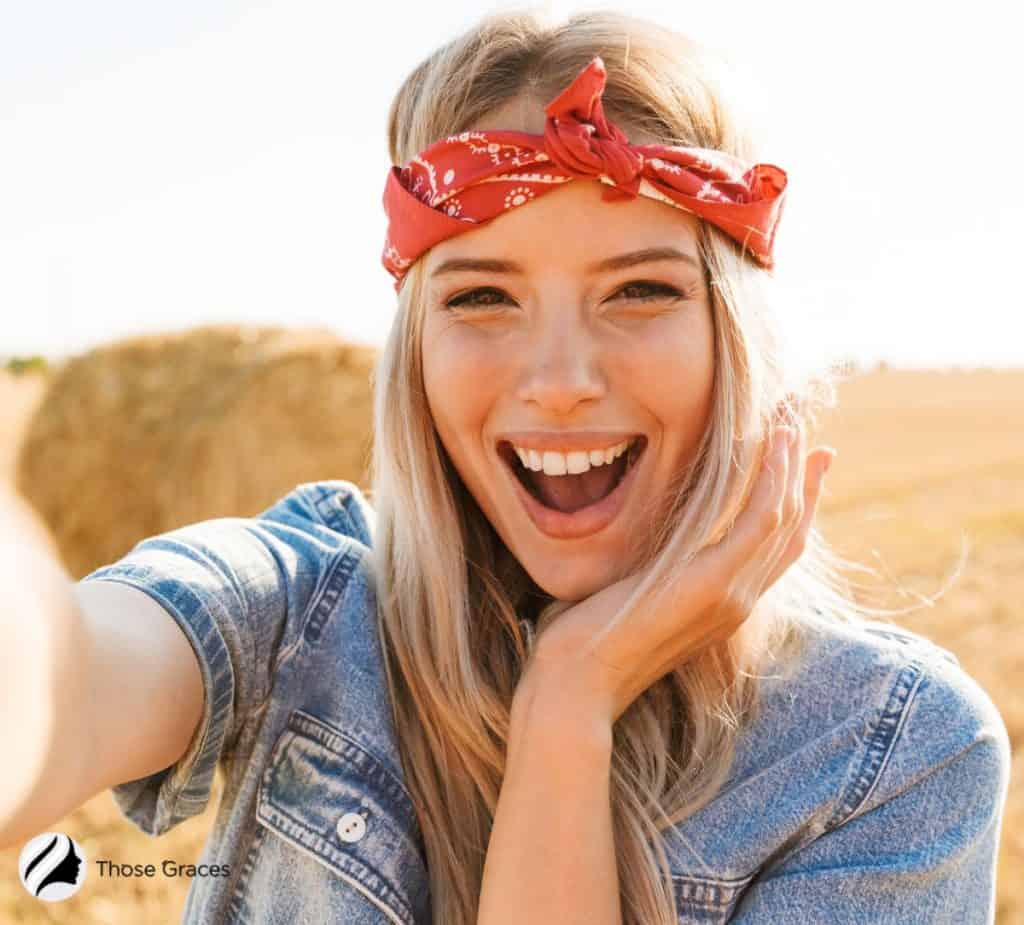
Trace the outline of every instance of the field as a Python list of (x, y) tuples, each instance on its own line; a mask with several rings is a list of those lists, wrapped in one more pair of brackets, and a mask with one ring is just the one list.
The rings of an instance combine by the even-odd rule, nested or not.
[[(911, 606), (922, 595), (943, 594), (935, 604), (896, 620), (955, 652), (964, 668), (989, 692), (1006, 721), (1014, 751), (1010, 796), (1004, 820), (998, 877), (998, 923), (1024, 923), (1024, 772), (1021, 760), (1024, 736), (1024, 645), (1019, 636), (1024, 595), (1024, 426), (1024, 370), (940, 372), (883, 370), (857, 376), (841, 386), (839, 407), (823, 421), (816, 439), (840, 450), (826, 483), (818, 525), (840, 554), (870, 566), (878, 577), (855, 576), (873, 606)], [(0, 918), (3, 922), (168, 923), (179, 921), (189, 881), (185, 878), (95, 882), (69, 902), (51, 905), (26, 901), (17, 877), (17, 849), (0, 852)], [(106, 858), (140, 864), (170, 858), (184, 864), (196, 861), (213, 817), (216, 795), (205, 813), (184, 823), (163, 838), (152, 840), (121, 820), (108, 791), (51, 827), (79, 839), (89, 859)], [(4, 374), (0, 381), (0, 478), (8, 477), (19, 427), (39, 394), (43, 379), (31, 374), (14, 379)]]

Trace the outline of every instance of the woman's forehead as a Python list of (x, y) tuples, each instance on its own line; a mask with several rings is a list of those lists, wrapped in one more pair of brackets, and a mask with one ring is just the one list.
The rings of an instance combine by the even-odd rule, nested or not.
[(562, 267), (577, 266), (581, 269), (605, 258), (636, 250), (670, 246), (693, 257), (697, 256), (698, 218), (693, 214), (644, 196), (628, 200), (606, 201), (601, 197), (609, 186), (596, 179), (577, 179), (500, 215), (480, 227), (439, 242), (426, 256), (426, 271), (429, 276), (443, 263), (455, 257), (505, 259), (521, 263), (524, 267), (556, 265)]

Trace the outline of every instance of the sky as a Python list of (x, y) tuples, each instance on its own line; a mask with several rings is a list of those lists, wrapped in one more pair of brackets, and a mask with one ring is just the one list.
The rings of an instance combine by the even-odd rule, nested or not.
[[(99, 0), (0, 0), (0, 354), (68, 355), (120, 337), (218, 322), (326, 326), (349, 340), (380, 345), (395, 311), (392, 281), (379, 263), (386, 225), (380, 199), (389, 165), (384, 124), (391, 99), (408, 72), (433, 49), (500, 5), (444, 0), (428, 4), (287, 0), (260, 2)], [(852, 4), (635, 2), (628, 9), (679, 31), (720, 53), (741, 83), (765, 161), (785, 168), (790, 180), (775, 250), (788, 330), (814, 361), (909, 366), (1024, 366), (1024, 296), (1016, 278), (1024, 197), (1020, 154), (1024, 135), (1017, 96), (1024, 79), (1011, 5), (988, 1), (962, 5), (878, 2)], [(547, 3), (554, 15), (618, 4)]]

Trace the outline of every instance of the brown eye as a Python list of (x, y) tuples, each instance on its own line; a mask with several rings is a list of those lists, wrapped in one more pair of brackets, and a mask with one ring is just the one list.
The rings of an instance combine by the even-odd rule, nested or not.
[[(673, 287), (666, 284), (643, 281), (635, 281), (627, 284), (619, 291), (616, 297), (624, 296), (627, 300), (648, 301), (659, 299), (675, 300), (682, 297), (681, 293)], [(637, 295), (638, 290), (641, 294)]]
[[(507, 300), (505, 294), (500, 290), (489, 287), (484, 287), (471, 290), (449, 299), (445, 304), (449, 308), (466, 306), (471, 307), (477, 306), (482, 307), (488, 307), (498, 305)], [(492, 295), (496, 300), (491, 299)]]

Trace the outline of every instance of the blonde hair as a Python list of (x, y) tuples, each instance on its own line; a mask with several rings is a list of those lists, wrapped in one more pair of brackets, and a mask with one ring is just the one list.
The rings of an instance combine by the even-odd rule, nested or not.
[[(397, 314), (376, 370), (371, 495), (378, 513), (373, 559), (378, 579), (379, 623), (403, 768), (417, 810), (427, 852), (434, 924), (469, 925), (475, 923), (484, 859), (503, 775), (512, 696), (531, 649), (531, 621), (541, 627), (570, 604), (545, 595), (507, 549), (458, 476), (434, 429), (425, 394), (421, 355), (423, 260), (412, 265), (399, 294)], [(491, 110), (524, 94), (542, 103), (554, 97), (598, 53), (607, 67), (606, 112), (631, 137), (639, 131), (662, 142), (724, 150), (752, 162), (758, 156), (720, 82), (720, 65), (691, 40), (652, 22), (611, 11), (580, 12), (556, 24), (534, 10), (493, 13), (418, 64), (399, 89), (387, 120), (391, 161), (402, 166), (429, 143), (470, 128)], [(642, 694), (615, 723), (612, 768), (612, 811), (625, 925), (672, 925), (677, 919), (671, 874), (660, 834), (705, 806), (728, 777), (739, 732), (758, 714), (759, 665), (792, 671), (801, 651), (802, 630), (817, 621), (854, 622), (863, 616), (838, 577), (846, 562), (833, 554), (812, 526), (802, 555), (761, 599), (772, 601), (771, 618), (756, 645), (742, 651), (734, 637), (679, 666)], [(658, 594), (685, 561), (724, 534), (752, 486), (761, 441), (774, 406), (787, 394), (807, 427), (820, 407), (834, 403), (834, 383), (827, 377), (794, 382), (788, 376), (771, 277), (716, 228), (700, 221), (698, 242), (712, 299), (716, 358), (713, 412), (695, 461), (672, 488), (660, 530), (648, 537), (641, 564), (650, 574), (619, 617)]]

